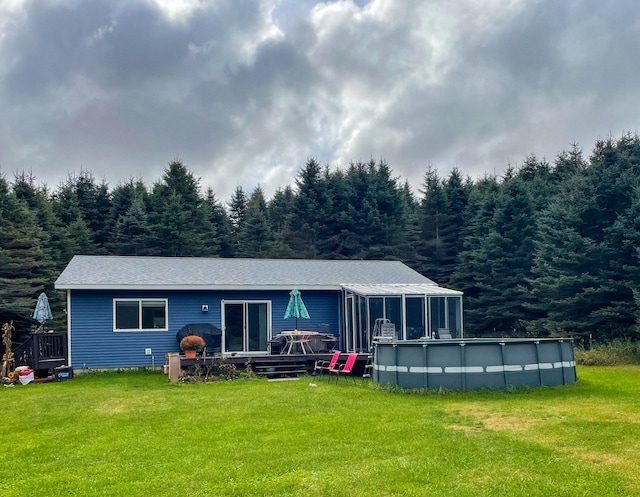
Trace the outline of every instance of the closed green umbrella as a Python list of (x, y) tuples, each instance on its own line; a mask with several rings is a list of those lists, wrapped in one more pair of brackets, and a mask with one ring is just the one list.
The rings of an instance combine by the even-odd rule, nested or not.
[(296, 331), (298, 326), (298, 318), (310, 319), (309, 314), (303, 301), (299, 290), (293, 289), (290, 293), (290, 299), (287, 308), (285, 312), (284, 319), (295, 317), (296, 319)]
[(43, 291), (39, 296), (37, 302), (35, 310), (32, 318), (40, 322), (43, 326), (47, 320), (53, 319), (53, 317), (48, 300), (46, 295)]

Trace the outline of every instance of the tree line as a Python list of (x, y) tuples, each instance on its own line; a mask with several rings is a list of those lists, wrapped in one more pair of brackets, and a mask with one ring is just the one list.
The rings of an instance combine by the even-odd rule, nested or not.
[(54, 192), (36, 184), (31, 174), (17, 173), (12, 182), (0, 176), (0, 308), (30, 314), (40, 291), (49, 293), (59, 325), (64, 327), (64, 294), (53, 290), (53, 282), (74, 254), (270, 258), (397, 259), (440, 284), (465, 292), (465, 334), (472, 336), (566, 336), (603, 341), (621, 337), (637, 339), (640, 320), (640, 137), (628, 134), (598, 141), (587, 159), (576, 145), (550, 162), (530, 155), (520, 167), (509, 167), (501, 177), (465, 178), (456, 167), (446, 178), (428, 166), (417, 194), (396, 176), (385, 161), (354, 162), (345, 169), (332, 169), (311, 158), (299, 172), (294, 184), (278, 189), (269, 200), (260, 185), (249, 192), (238, 186), (224, 205), (210, 188), (203, 191), (198, 180), (179, 159), (169, 164), (160, 180), (149, 188), (141, 179), (124, 181), (111, 189), (105, 182), (97, 183), (89, 171), (67, 177)]

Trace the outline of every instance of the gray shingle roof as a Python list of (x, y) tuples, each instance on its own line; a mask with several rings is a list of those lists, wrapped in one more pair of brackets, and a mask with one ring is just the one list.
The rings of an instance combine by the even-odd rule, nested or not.
[(155, 289), (159, 288), (186, 289), (276, 288), (281, 289), (339, 289), (342, 284), (436, 284), (399, 261), (332, 260), (272, 259), (243, 259), (92, 256), (75, 256), (58, 278), (54, 286), (59, 289)]

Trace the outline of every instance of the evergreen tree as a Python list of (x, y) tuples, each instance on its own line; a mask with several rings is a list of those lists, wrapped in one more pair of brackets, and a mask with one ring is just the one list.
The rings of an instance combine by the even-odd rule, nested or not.
[(169, 164), (161, 181), (154, 186), (150, 199), (151, 211), (151, 221), (155, 235), (157, 245), (161, 251), (161, 255), (178, 256), (210, 256), (216, 254), (215, 231), (208, 218), (208, 208), (200, 195), (199, 188), (199, 182), (180, 161), (176, 160)]
[[(420, 245), (420, 239), (421, 233), (418, 218), (418, 204), (415, 199), (409, 183), (406, 181), (400, 189), (400, 193), (404, 207), (403, 210), (405, 212), (406, 222), (404, 234), (398, 243), (393, 247), (393, 252), (399, 259), (410, 267), (417, 270), (421, 267), (420, 264), (421, 261), (418, 252), (418, 248)], [(430, 277), (428, 274), (424, 276)]]
[(161, 250), (161, 255), (166, 256), (184, 256), (195, 255), (192, 251), (193, 246), (191, 237), (192, 233), (188, 228), (189, 222), (189, 213), (185, 208), (181, 195), (173, 190), (168, 197), (163, 198), (160, 212), (155, 215), (156, 223), (154, 227), (156, 242)]
[(556, 190), (556, 183), (554, 182), (549, 163), (544, 160), (538, 160), (535, 155), (528, 155), (522, 166), (518, 171), (516, 177), (520, 179), (531, 197), (533, 203), (532, 206), (536, 213), (545, 208), (548, 204), (549, 200), (554, 194)]
[(92, 239), (92, 233), (80, 212), (76, 219), (69, 224), (66, 229), (74, 255), (98, 255), (95, 253), (96, 247)]
[(149, 222), (145, 204), (141, 197), (136, 197), (132, 202), (125, 214), (118, 217), (113, 233), (113, 241), (109, 245), (111, 252), (116, 255), (153, 255), (152, 242), (152, 231)]
[(608, 320), (607, 339), (617, 336), (631, 337), (636, 340), (640, 337), (640, 308), (637, 301), (640, 289), (640, 258), (639, 254), (640, 246), (640, 186), (635, 186), (632, 191), (631, 206), (615, 222), (612, 226), (605, 229), (609, 247), (610, 258), (607, 276), (612, 289), (611, 300), (607, 306), (597, 313)]
[(233, 237), (231, 223), (227, 214), (224, 208), (217, 200), (215, 194), (211, 188), (207, 188), (205, 199), (206, 205), (208, 209), (208, 218), (215, 232), (215, 240), (217, 247), (217, 254), (221, 257), (232, 257), (235, 253), (234, 239)]
[(360, 222), (358, 209), (355, 205), (360, 206), (360, 201), (354, 187), (353, 172), (354, 167), (353, 163), (349, 169), (349, 176), (341, 170), (336, 170), (332, 172), (325, 170), (324, 181), (326, 185), (327, 194), (330, 199), (331, 210), (327, 214), (324, 225), (325, 236), (319, 242), (319, 248), (323, 258), (335, 259), (354, 258), (361, 254), (366, 241), (361, 239), (358, 232)]
[(437, 170), (429, 166), (425, 175), (421, 192), (423, 196), (420, 202), (418, 212), (421, 235), (421, 244), (419, 251), (422, 262), (420, 268), (421, 272), (440, 284), (446, 284), (453, 269), (450, 240), (447, 239), (448, 232), (447, 216), (448, 204), (442, 181), (438, 175)]
[(462, 243), (462, 249), (458, 257), (458, 262), (451, 278), (450, 285), (464, 292), (465, 320), (466, 333), (473, 336), (478, 336), (488, 333), (485, 310), (481, 301), (481, 295), (492, 288), (491, 268), (487, 253), (484, 249), (484, 242), (492, 231), (492, 225), (500, 190), (500, 185), (495, 177), (485, 177), (474, 185), (470, 190), (466, 209), (464, 217), (467, 221), (461, 231)]
[(442, 246), (445, 257), (445, 271), (443, 283), (448, 285), (458, 263), (459, 254), (462, 249), (462, 237), (461, 233), (465, 223), (465, 212), (468, 200), (468, 185), (463, 184), (461, 173), (457, 168), (453, 168), (450, 175), (443, 184), (443, 191), (446, 197), (447, 210), (443, 218), (444, 226), (442, 230)]
[(359, 162), (350, 164), (346, 174), (339, 170), (325, 173), (325, 182), (329, 199), (327, 212), (328, 216), (324, 232), (328, 235), (321, 243), (325, 256), (333, 258), (350, 258), (373, 259), (396, 258), (400, 256), (400, 247), (406, 247), (410, 205), (407, 204), (405, 195), (386, 163), (371, 160), (367, 163)]
[(291, 222), (295, 206), (295, 196), (292, 187), (288, 186), (283, 189), (278, 189), (271, 200), (267, 203), (267, 217), (273, 231), (274, 239), (272, 250), (273, 257), (280, 258), (291, 258), (295, 257), (293, 250), (288, 246), (287, 241), (291, 239)]
[[(112, 206), (111, 201), (111, 194), (109, 191), (108, 185), (104, 180), (98, 185), (94, 185), (94, 189), (91, 192), (92, 195), (91, 204), (94, 209), (88, 212), (84, 209), (84, 215), (89, 227), (92, 231), (94, 241), (99, 248), (98, 253), (107, 253), (107, 246), (111, 239), (113, 226), (110, 224), (111, 218), (109, 215)], [(80, 205), (82, 210), (82, 200)]]
[(637, 280), (633, 269), (638, 263), (634, 249), (637, 238), (637, 189), (640, 184), (640, 138), (636, 135), (628, 134), (621, 137), (616, 141), (610, 140), (597, 143), (591, 162), (593, 166), (587, 171), (593, 185), (601, 219), (603, 264), (595, 294), (607, 300), (592, 310), (592, 316), (606, 324), (600, 329), (607, 330), (608, 338), (635, 333), (635, 302), (632, 289), (636, 288)]
[(104, 214), (109, 212), (109, 195), (105, 184), (97, 186), (91, 173), (82, 169), (79, 176), (69, 176), (66, 181), (61, 184), (53, 196), (54, 204), (54, 211), (65, 227), (71, 240), (74, 253), (91, 254), (102, 254), (107, 251), (102, 244), (106, 238), (108, 216)]
[(268, 202), (267, 207), (268, 217), (275, 233), (284, 231), (289, 223), (292, 213), (295, 208), (295, 196), (292, 187), (288, 186), (283, 189), (277, 189), (272, 199)]
[(246, 215), (248, 198), (246, 194), (241, 186), (237, 186), (229, 202), (229, 216), (231, 227), (231, 231), (234, 242), (234, 248), (233, 250), (234, 254), (239, 253), (239, 243), (238, 236)]
[(488, 236), (480, 242), (480, 248), (489, 270), (489, 279), (478, 295), (475, 309), (479, 334), (483, 332), (496, 333), (503, 336), (513, 334), (521, 337), (526, 331), (525, 327), (532, 315), (530, 306), (533, 297), (530, 286), (536, 231), (535, 219), (532, 200), (522, 181), (517, 178), (505, 182), (498, 197)]
[(532, 285), (538, 313), (545, 314), (531, 323), (528, 328), (540, 335), (562, 336), (563, 335), (578, 336), (591, 328), (588, 317), (595, 302), (592, 298), (592, 291), (597, 285), (597, 279), (593, 271), (595, 264), (602, 265), (602, 246), (589, 235), (590, 228), (588, 218), (597, 211), (594, 196), (586, 177), (576, 176), (564, 184), (546, 211), (541, 214), (539, 233), (539, 240), (536, 244), (536, 255), (533, 271)]
[(296, 179), (297, 192), (294, 212), (291, 217), (291, 237), (286, 242), (300, 258), (322, 258), (322, 252), (319, 245), (326, 236), (325, 225), (328, 219), (328, 215), (331, 210), (330, 200), (322, 173), (322, 168), (316, 160), (311, 157)]
[[(149, 217), (149, 192), (141, 179), (136, 180), (130, 179), (117, 185), (111, 193), (111, 203), (107, 222), (105, 224), (105, 229), (109, 236), (109, 240), (106, 245), (110, 253), (121, 255), (131, 252), (132, 248), (136, 253), (152, 255), (156, 253), (155, 242), (152, 235), (152, 229)], [(141, 230), (147, 234), (142, 236), (147, 246), (142, 246), (140, 242), (127, 241), (127, 229), (123, 230), (123, 221), (125, 217), (129, 218), (125, 224), (129, 223), (147, 225)], [(137, 247), (124, 248), (120, 243), (127, 245), (132, 243)], [(134, 223), (131, 216), (139, 218)], [(133, 203), (137, 203), (136, 207), (132, 210)]]
[(246, 212), (238, 233), (238, 256), (242, 257), (261, 258), (271, 257), (271, 251), (274, 241), (274, 237), (266, 213), (266, 202), (262, 188), (258, 186), (253, 192), (247, 203), (247, 207)]
[(74, 254), (74, 247), (66, 229), (54, 212), (53, 205), (45, 188), (36, 187), (34, 176), (23, 173), (16, 176), (13, 186), (13, 191), (17, 198), (25, 202), (28, 208), (36, 218), (41, 231), (42, 258), (40, 262), (40, 266), (45, 280), (44, 290), (47, 295), (55, 319), (47, 324), (53, 328), (65, 327), (67, 321), (63, 311), (66, 304), (66, 292), (55, 290), (54, 283), (57, 278)]
[(43, 255), (42, 242), (43, 234), (37, 222), (36, 216), (29, 210), (25, 202), (20, 200), (10, 191), (6, 179), (0, 176), (0, 308), (8, 308), (24, 315), (32, 315), (37, 297), (45, 288), (46, 281), (46, 270), (42, 267)]
[(396, 178), (392, 177), (392, 171), (386, 162), (381, 161), (377, 164), (372, 160), (367, 164), (372, 183), (372, 204), (375, 210), (374, 215), (377, 219), (378, 231), (373, 233), (372, 247), (377, 247), (378, 254), (368, 250), (368, 258), (398, 258), (400, 254), (397, 248), (404, 245), (409, 225), (409, 216), (407, 200)]
[(77, 221), (80, 215), (90, 232), (90, 240), (91, 248), (87, 249), (87, 253), (98, 254), (106, 252), (105, 244), (109, 237), (108, 224), (109, 216), (104, 214), (110, 211), (110, 196), (107, 183), (96, 184), (92, 174), (86, 170), (81, 170), (78, 176), (69, 176), (66, 181), (62, 183), (55, 195), (55, 210), (65, 226), (69, 226)]
[(559, 185), (575, 174), (582, 174), (587, 170), (587, 165), (583, 158), (582, 152), (574, 142), (570, 151), (564, 151), (559, 154), (555, 160), (551, 173), (555, 184)]
[(75, 182), (73, 177), (69, 176), (66, 181), (60, 183), (53, 196), (54, 206), (54, 210), (58, 218), (60, 219), (64, 226), (68, 226), (81, 215), (81, 211), (79, 205), (74, 186)]
[(533, 288), (540, 302), (539, 311), (545, 314), (529, 325), (534, 330), (555, 335), (564, 334), (585, 338), (590, 334), (600, 340), (627, 335), (635, 330), (636, 308), (633, 293), (635, 281), (634, 271), (626, 271), (636, 263), (636, 253), (630, 248), (634, 242), (636, 187), (640, 182), (640, 143), (637, 137), (628, 135), (615, 142), (610, 139), (597, 143), (587, 169), (582, 174), (574, 173), (566, 182), (545, 213), (542, 222), (534, 272)]
[[(45, 260), (50, 264), (51, 276), (54, 280), (74, 255), (72, 246), (67, 231), (54, 211), (53, 204), (45, 188), (39, 188), (35, 186), (35, 180), (33, 176), (23, 173), (16, 176), (13, 186), (13, 191), (18, 199), (25, 201), (30, 211), (33, 212), (43, 233), (42, 243)], [(47, 287), (47, 291), (53, 290), (53, 282)]]

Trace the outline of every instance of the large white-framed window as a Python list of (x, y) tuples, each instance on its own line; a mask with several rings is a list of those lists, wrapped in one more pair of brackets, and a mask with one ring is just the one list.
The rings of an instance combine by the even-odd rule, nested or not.
[(113, 300), (113, 326), (114, 331), (168, 331), (168, 299), (150, 299), (117, 298)]

